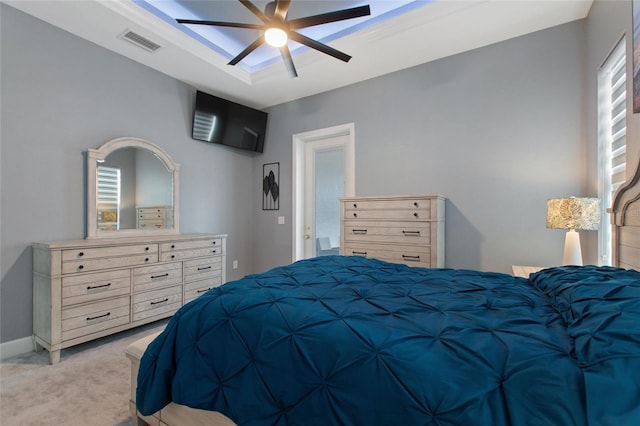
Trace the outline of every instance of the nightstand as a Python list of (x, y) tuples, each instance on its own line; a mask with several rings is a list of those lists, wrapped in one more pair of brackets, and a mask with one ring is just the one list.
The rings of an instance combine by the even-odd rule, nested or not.
[(528, 278), (530, 274), (537, 272), (543, 269), (546, 269), (546, 267), (534, 266), (528, 266), (514, 265), (512, 266), (513, 274), (514, 276), (519, 277)]

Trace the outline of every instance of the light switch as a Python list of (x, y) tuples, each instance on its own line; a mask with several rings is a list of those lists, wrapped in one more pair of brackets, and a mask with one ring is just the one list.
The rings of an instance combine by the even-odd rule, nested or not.
[(285, 224), (285, 216), (278, 216), (278, 224), (283, 225), (281, 224)]

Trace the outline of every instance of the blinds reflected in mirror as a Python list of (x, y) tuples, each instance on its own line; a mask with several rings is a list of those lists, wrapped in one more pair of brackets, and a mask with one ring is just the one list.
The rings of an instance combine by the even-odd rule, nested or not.
[(105, 230), (115, 230), (119, 229), (119, 222), (120, 196), (121, 182), (120, 169), (106, 166), (98, 166), (97, 171), (97, 195), (98, 229)]

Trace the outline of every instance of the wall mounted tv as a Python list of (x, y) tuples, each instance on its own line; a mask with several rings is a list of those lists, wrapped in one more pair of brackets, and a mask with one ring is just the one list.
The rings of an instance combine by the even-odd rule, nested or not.
[(192, 138), (196, 140), (224, 145), (241, 149), (263, 153), (268, 113), (221, 98), (202, 92), (197, 90), (193, 117)]

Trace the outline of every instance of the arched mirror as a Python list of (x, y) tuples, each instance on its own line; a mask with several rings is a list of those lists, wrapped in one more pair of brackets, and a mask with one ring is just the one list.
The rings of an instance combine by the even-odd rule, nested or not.
[(97, 149), (87, 149), (87, 238), (157, 235), (178, 233), (178, 184), (179, 166), (162, 149), (147, 141), (137, 138), (125, 137), (108, 141)]

